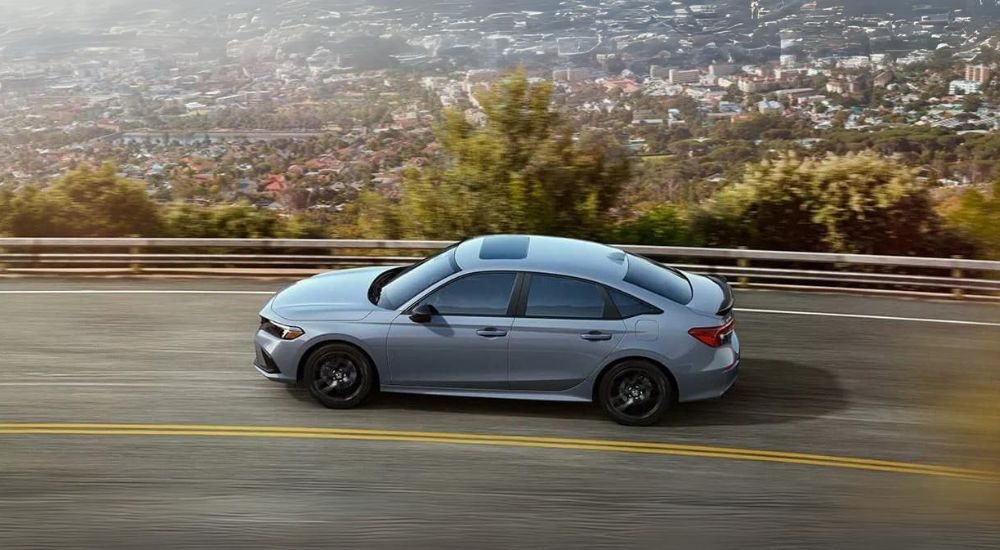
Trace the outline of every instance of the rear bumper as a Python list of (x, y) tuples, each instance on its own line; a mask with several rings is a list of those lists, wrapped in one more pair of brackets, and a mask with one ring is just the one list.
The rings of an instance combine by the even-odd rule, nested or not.
[(711, 355), (704, 358), (704, 362), (695, 363), (694, 367), (679, 373), (675, 373), (678, 389), (678, 402), (687, 402), (718, 398), (725, 394), (733, 385), (739, 377), (741, 359), (740, 344), (737, 334), (733, 332), (727, 344), (711, 351)]
[(721, 369), (688, 374), (683, 380), (678, 380), (681, 390), (679, 397), (679, 402), (687, 402), (718, 398), (725, 394), (735, 383), (739, 377), (740, 365), (740, 360), (738, 356), (733, 363)]

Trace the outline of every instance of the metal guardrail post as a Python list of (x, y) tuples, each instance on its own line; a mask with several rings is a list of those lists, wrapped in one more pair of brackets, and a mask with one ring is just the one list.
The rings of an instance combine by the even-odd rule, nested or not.
[[(737, 260), (737, 266), (741, 268), (745, 268), (749, 267), (750, 263), (749, 258), (743, 257), (741, 252), (741, 256)], [(749, 286), (749, 282), (748, 277), (742, 276), (738, 278), (738, 286), (741, 288), (746, 288)], [(741, 246), (737, 248), (742, 251), (747, 250), (747, 246)]]
[[(130, 255), (134, 256), (133, 257), (133, 261), (130, 266), (132, 273), (138, 274), (142, 272), (142, 266), (137, 256), (142, 253), (142, 248), (137, 246), (133, 246), (129, 248)], [(132, 238), (137, 238), (139, 235), (133, 235)]]
[[(952, 288), (952, 297), (959, 300), (963, 298), (964, 293), (962, 288)], [(961, 268), (953, 268), (951, 274), (951, 276), (956, 279), (961, 279), (963, 276), (963, 272)], [(962, 256), (958, 255), (953, 255), (952, 258), (955, 259), (962, 259)]]
[[(7, 264), (2, 261), (0, 261), (0, 274), (6, 273), (7, 269)], [(2, 247), (0, 247), (0, 256), (1, 256), (7, 253), (6, 249)]]

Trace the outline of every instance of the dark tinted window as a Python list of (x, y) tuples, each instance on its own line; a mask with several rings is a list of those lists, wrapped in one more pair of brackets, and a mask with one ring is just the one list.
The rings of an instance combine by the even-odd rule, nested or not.
[(627, 318), (639, 315), (648, 314), (659, 314), (660, 310), (627, 294), (614, 289), (607, 289), (618, 311), (622, 318)]
[(510, 273), (482, 273), (467, 276), (450, 283), (422, 301), (421, 303), (433, 305), (441, 315), (506, 316), (516, 274)]
[(680, 304), (688, 304), (693, 296), (692, 289), (689, 282), (682, 274), (638, 256), (629, 254), (627, 272), (624, 280), (630, 283), (667, 298)]
[(569, 278), (540, 275), (532, 275), (527, 300), (525, 316), (532, 317), (579, 318), (599, 319), (604, 317), (605, 307), (604, 291), (599, 285)]
[(455, 260), (455, 248), (451, 247), (408, 268), (386, 284), (382, 290), (378, 305), (382, 307), (393, 308), (399, 307), (430, 286), (459, 271), (459, 268)]

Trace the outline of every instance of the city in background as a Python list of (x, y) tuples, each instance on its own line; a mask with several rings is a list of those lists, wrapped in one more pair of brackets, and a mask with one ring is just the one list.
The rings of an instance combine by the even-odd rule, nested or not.
[(628, 243), (735, 246), (797, 250), (999, 258), (997, 182), (1000, 178), (1000, 7), (989, 1), (853, 1), (741, 0), (704, 3), (669, 1), (518, 1), (505, 3), (500, 13), (493, 2), (342, 1), (228, 2), (88, 0), (67, 5), (54, 1), (6, 2), (0, 40), (0, 232), (9, 236), (106, 236), (456, 238), (489, 232), (530, 231)]

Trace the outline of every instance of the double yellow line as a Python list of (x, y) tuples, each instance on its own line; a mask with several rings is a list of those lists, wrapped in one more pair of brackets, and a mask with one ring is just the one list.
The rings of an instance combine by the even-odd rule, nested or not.
[(296, 427), (217, 425), (159, 424), (37, 423), (0, 423), (0, 435), (56, 435), (242, 437), (369, 441), (391, 441), (442, 444), (483, 445), (514, 447), (581, 450), (711, 458), (804, 465), (987, 481), (1000, 482), (1000, 473), (966, 468), (862, 458), (710, 446), (628, 441), (438, 432)]

